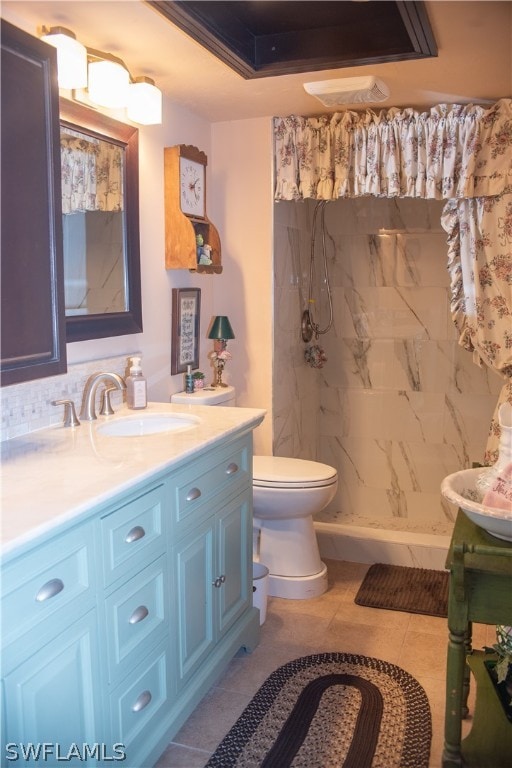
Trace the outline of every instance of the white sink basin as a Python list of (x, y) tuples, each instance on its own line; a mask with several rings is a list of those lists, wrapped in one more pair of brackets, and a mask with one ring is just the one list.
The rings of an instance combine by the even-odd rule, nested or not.
[(482, 495), (476, 485), (476, 481), (480, 474), (487, 470), (480, 468), (459, 471), (444, 478), (441, 485), (441, 493), (447, 500), (461, 508), (474, 523), (495, 537), (508, 541), (512, 541), (512, 510), (502, 509), (485, 506), (481, 503)]
[(196, 427), (200, 422), (199, 417), (183, 414), (164, 414), (154, 413), (129, 416), (117, 418), (98, 425), (96, 431), (103, 435), (114, 437), (138, 437), (163, 433), (173, 433), (185, 431)]

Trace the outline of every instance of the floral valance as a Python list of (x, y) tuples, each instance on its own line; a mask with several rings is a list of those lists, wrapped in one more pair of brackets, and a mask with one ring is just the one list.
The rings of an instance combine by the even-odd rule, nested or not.
[(123, 211), (123, 151), (121, 147), (67, 129), (61, 133), (62, 212), (66, 214), (89, 211)]
[(479, 106), (439, 105), (426, 112), (394, 108), (387, 111), (343, 112), (317, 117), (274, 117), (275, 176), (275, 200), (294, 200), (306, 198), (333, 199), (366, 195), (434, 199), (468, 198), (497, 195), (512, 184), (512, 162), (509, 150), (512, 133), (512, 99), (502, 99), (489, 110)]

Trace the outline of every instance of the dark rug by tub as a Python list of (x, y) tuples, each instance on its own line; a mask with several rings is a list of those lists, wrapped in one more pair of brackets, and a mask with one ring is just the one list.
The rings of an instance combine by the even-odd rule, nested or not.
[(371, 565), (355, 598), (355, 603), (359, 605), (443, 617), (447, 617), (448, 595), (448, 572), (441, 571), (383, 564)]
[(271, 674), (217, 748), (204, 768), (428, 768), (432, 730), (430, 708), (424, 690), (414, 678), (401, 668), (378, 659), (343, 653), (322, 653), (299, 658), (284, 665)]

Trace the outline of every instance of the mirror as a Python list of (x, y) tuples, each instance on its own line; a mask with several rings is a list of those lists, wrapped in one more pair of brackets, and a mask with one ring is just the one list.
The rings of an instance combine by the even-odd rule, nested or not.
[(142, 321), (140, 270), (138, 175), (138, 129), (105, 116), (79, 104), (60, 99), (62, 209), (66, 322), (66, 338), (68, 342), (142, 332)]

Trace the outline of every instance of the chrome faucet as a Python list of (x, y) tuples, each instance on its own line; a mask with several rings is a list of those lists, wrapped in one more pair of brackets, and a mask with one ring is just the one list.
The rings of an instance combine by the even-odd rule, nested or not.
[(75, 406), (73, 400), (69, 399), (58, 399), (60, 400), (50, 401), (53, 406), (64, 405), (64, 427), (73, 427), (80, 426), (80, 422), (76, 415)]
[(96, 419), (95, 400), (97, 388), (101, 381), (105, 379), (113, 383), (115, 389), (122, 390), (126, 390), (126, 384), (122, 377), (115, 373), (103, 372), (98, 372), (91, 375), (86, 382), (84, 389), (82, 405), (80, 413), (80, 420), (92, 421)]

